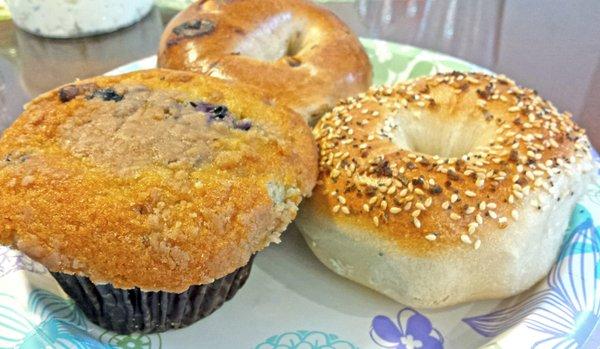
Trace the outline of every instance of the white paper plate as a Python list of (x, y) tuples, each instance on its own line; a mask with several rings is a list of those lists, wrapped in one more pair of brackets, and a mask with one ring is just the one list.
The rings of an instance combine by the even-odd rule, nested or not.
[[(548, 277), (531, 290), (512, 299), (471, 303), (441, 310), (431, 311), (411, 309), (334, 274), (321, 265), (309, 250), (293, 224), (284, 234), (280, 245), (270, 247), (258, 255), (248, 282), (233, 299), (212, 315), (187, 328), (158, 334), (125, 336), (108, 332), (86, 321), (82, 313), (59, 289), (56, 283), (43, 267), (14, 251), (0, 247), (0, 348), (19, 346), (23, 348), (250, 348), (263, 349), (450, 348), (600, 348), (600, 232), (593, 221), (600, 221), (600, 185), (591, 183), (588, 191), (575, 210), (559, 260)], [(444, 55), (409, 46), (367, 39), (363, 41), (374, 66), (375, 84), (388, 83), (416, 76), (451, 70), (485, 70), (467, 62)], [(154, 67), (156, 58), (150, 57), (113, 70), (113, 74)]]

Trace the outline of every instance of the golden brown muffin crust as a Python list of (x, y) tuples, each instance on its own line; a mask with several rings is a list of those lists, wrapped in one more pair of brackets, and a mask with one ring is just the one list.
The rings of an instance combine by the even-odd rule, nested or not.
[[(553, 192), (552, 178), (580, 159), (590, 157), (590, 146), (584, 130), (575, 125), (568, 113), (559, 113), (554, 106), (531, 90), (518, 87), (512, 80), (502, 76), (495, 77), (482, 74), (455, 72), (419, 78), (390, 87), (374, 87), (367, 93), (342, 101), (319, 121), (313, 130), (320, 152), (320, 176), (310, 203), (339, 224), (357, 227), (369, 234), (381, 235), (413, 254), (422, 254), (458, 244), (477, 249), (481, 244), (480, 235), (489, 232), (497, 232), (519, 218), (518, 204), (525, 195), (537, 191)], [(445, 143), (432, 137), (454, 131), (460, 132), (447, 138), (461, 142)], [(445, 128), (453, 131), (437, 132)]]
[(246, 0), (224, 1), (208, 0), (195, 3), (174, 17), (165, 29), (159, 48), (158, 66), (172, 69), (197, 71), (214, 76), (248, 83), (259, 88), (276, 101), (292, 108), (304, 116), (312, 124), (339, 99), (367, 90), (371, 83), (372, 73), (371, 65), (361, 44), (348, 27), (329, 11), (307, 0)]
[[(284, 108), (274, 107), (260, 99), (252, 88), (191, 73), (155, 69), (112, 77), (99, 77), (74, 83), (49, 92), (33, 100), (0, 140), (0, 243), (14, 246), (54, 271), (84, 275), (99, 283), (112, 283), (115, 287), (180, 292), (192, 285), (208, 283), (244, 265), (252, 254), (275, 240), (295, 215), (301, 197), (309, 195), (316, 177), (316, 149), (308, 128), (300, 116)], [(190, 101), (226, 105), (232, 116), (212, 122), (189, 106)], [(242, 119), (251, 123), (241, 129), (234, 127)], [(108, 89), (117, 94), (105, 96)]]

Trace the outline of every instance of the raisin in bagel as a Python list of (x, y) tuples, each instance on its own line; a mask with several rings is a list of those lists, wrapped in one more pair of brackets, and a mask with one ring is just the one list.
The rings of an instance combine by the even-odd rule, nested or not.
[(326, 111), (332, 107), (338, 99), (367, 90), (371, 83), (371, 65), (360, 43), (347, 26), (330, 12), (308, 1), (302, 0), (246, 0), (224, 1), (208, 0), (195, 3), (172, 19), (166, 28), (160, 43), (158, 62), (160, 67), (182, 70), (192, 70), (222, 78), (242, 81), (253, 85), (264, 91), (268, 97), (297, 111), (311, 124)]
[(123, 290), (137, 287), (145, 291), (183, 292), (191, 286), (210, 283), (247, 264), (252, 255), (275, 240), (296, 215), (297, 205), (302, 197), (310, 194), (317, 176), (317, 152), (309, 128), (301, 117), (288, 109), (266, 104), (252, 88), (193, 73), (156, 69), (111, 77), (98, 77), (77, 82), (44, 94), (30, 102), (23, 113), (0, 139), (0, 227), (0, 243), (16, 247), (54, 272), (86, 276), (97, 284), (108, 283)]
[(440, 307), (473, 300), (511, 296), (530, 287), (547, 273), (557, 255), (572, 209), (594, 174), (589, 142), (583, 130), (572, 121), (569, 114), (562, 114), (531, 90), (521, 88), (506, 77), (457, 72), (420, 78), (390, 87), (372, 88), (368, 93), (344, 100), (322, 118), (313, 131), (320, 149), (320, 176), (313, 197), (303, 205), (297, 224), (316, 256), (327, 266), (339, 274), (376, 290), (404, 304), (420, 307)]

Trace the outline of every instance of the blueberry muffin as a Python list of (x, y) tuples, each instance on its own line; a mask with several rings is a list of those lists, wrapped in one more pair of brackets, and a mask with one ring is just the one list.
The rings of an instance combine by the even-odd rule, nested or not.
[(12, 246), (45, 265), (91, 320), (101, 326), (120, 333), (161, 331), (186, 326), (216, 310), (244, 284), (250, 270), (253, 255), (273, 242), (278, 242), (281, 233), (295, 217), (300, 200), (311, 193), (317, 175), (317, 152), (309, 128), (300, 116), (290, 110), (270, 105), (249, 87), (192, 73), (156, 69), (111, 77), (97, 77), (67, 85), (41, 95), (28, 104), (22, 114), (0, 139), (0, 243)]

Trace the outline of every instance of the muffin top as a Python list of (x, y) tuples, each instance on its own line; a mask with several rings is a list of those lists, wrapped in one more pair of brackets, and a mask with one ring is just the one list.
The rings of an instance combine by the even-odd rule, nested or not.
[(0, 138), (0, 243), (14, 246), (53, 271), (86, 276), (96, 283), (110, 283), (119, 288), (138, 287), (146, 291), (182, 292), (192, 285), (209, 283), (245, 265), (253, 253), (280, 239), (279, 235), (295, 216), (301, 198), (310, 194), (317, 175), (317, 152), (309, 128), (299, 115), (287, 109), (270, 105), (249, 87), (187, 72), (156, 69), (111, 77), (98, 77), (73, 83), (41, 95), (27, 105), (24, 112)]

